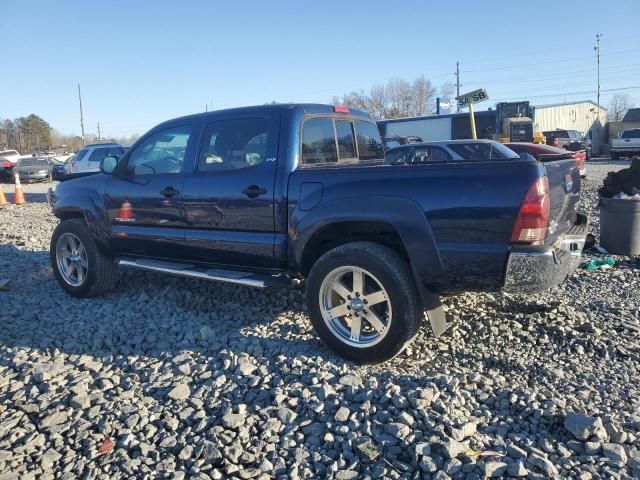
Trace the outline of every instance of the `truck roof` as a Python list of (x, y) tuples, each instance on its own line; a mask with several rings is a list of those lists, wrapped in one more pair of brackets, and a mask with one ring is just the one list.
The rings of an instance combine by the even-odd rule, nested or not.
[[(334, 105), (322, 104), (300, 103), (283, 103), (281, 104), (270, 104), (240, 107), (193, 114), (171, 119), (161, 123), (158, 126), (174, 122), (178, 120), (192, 120), (209, 117), (215, 117), (224, 114), (237, 114), (273, 112), (290, 112), (296, 110), (303, 114), (335, 114)], [(372, 120), (369, 114), (363, 111), (349, 107), (349, 114)]]

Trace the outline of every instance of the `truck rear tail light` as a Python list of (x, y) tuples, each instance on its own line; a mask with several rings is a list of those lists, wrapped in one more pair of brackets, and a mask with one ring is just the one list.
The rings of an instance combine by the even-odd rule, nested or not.
[(337, 113), (350, 113), (350, 112), (349, 108), (342, 106), (334, 106), (334, 112)]
[(11, 162), (7, 161), (2, 161), (0, 164), (3, 168), (8, 169), (12, 168), (13, 164)]
[(512, 235), (511, 241), (518, 243), (530, 243), (541, 242), (545, 239), (548, 226), (550, 210), (550, 200), (548, 179), (545, 175), (538, 178), (530, 188), (521, 206), (517, 217)]

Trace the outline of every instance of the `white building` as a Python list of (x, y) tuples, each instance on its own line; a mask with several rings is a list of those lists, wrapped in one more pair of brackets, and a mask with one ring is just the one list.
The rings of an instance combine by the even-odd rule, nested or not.
[(600, 153), (603, 145), (606, 143), (604, 132), (604, 127), (606, 120), (607, 109), (598, 105), (590, 100), (575, 102), (536, 106), (535, 113), (535, 129), (542, 132), (551, 130), (562, 129), (576, 130), (586, 135), (590, 134), (592, 142), (592, 151), (596, 154)]

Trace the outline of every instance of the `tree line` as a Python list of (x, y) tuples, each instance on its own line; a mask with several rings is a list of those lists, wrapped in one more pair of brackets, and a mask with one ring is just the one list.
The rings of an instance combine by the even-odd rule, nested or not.
[[(31, 114), (26, 117), (20, 117), (13, 120), (8, 119), (0, 120), (0, 149), (9, 149), (16, 150), (22, 154), (43, 153), (54, 150), (58, 153), (72, 153), (80, 149), (83, 145), (83, 141), (80, 136), (61, 133), (52, 128), (49, 123), (37, 115)], [(129, 136), (109, 137), (100, 137), (90, 133), (85, 135), (84, 144), (112, 142), (127, 145), (132, 144), (140, 135), (134, 134)]]
[(0, 145), (4, 144), (9, 149), (14, 149), (20, 152), (35, 152), (46, 151), (51, 147), (53, 139), (52, 138), (53, 128), (44, 120), (33, 113), (26, 117), (20, 117), (13, 120), (7, 119), (0, 122)]
[(341, 96), (336, 96), (331, 99), (331, 103), (335, 105), (342, 105), (362, 110), (368, 113), (376, 120), (431, 115), (436, 113), (436, 98), (441, 97), (441, 103), (452, 104), (455, 90), (454, 84), (447, 82), (438, 89), (424, 75), (418, 77), (412, 82), (402, 79), (391, 79), (385, 84), (377, 84), (370, 88), (368, 92), (363, 90), (350, 92)]

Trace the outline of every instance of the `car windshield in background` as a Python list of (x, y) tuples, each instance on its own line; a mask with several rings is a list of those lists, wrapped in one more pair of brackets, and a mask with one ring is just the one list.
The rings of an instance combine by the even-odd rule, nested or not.
[(622, 133), (621, 138), (640, 138), (640, 129), (637, 129), (633, 130), (627, 130)]
[(45, 159), (23, 159), (25, 160), (20, 160), (17, 165), (19, 167), (37, 167), (46, 168), (48, 165), (48, 161)]
[(448, 147), (466, 160), (479, 160), (502, 159), (516, 159), (520, 157), (517, 154), (508, 148), (501, 144), (493, 142), (479, 142), (477, 143), (454, 143), (448, 144)]

